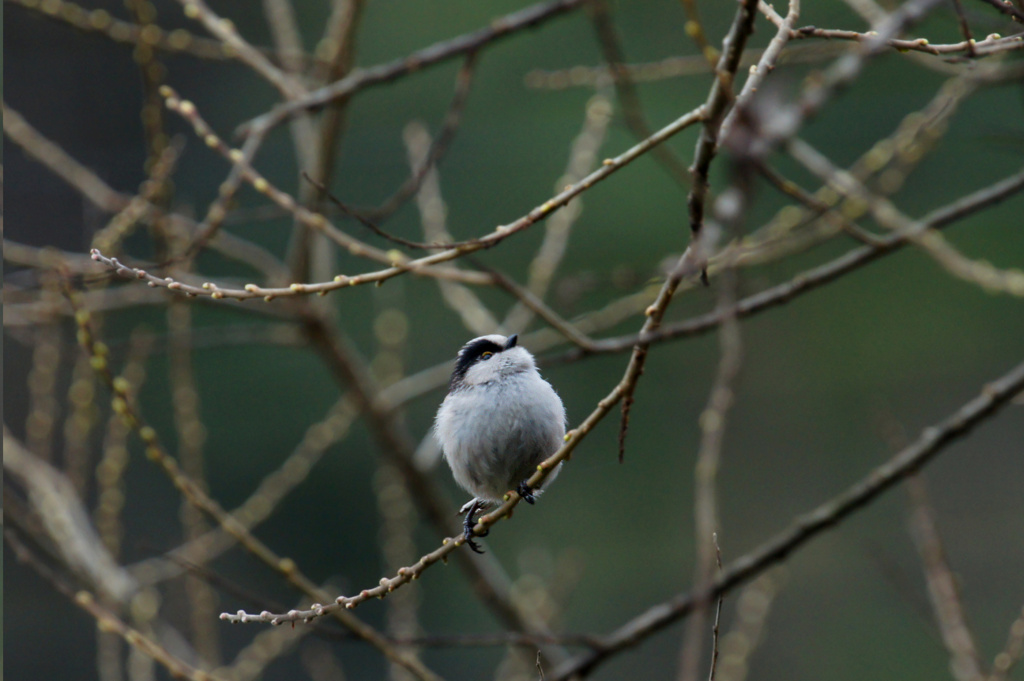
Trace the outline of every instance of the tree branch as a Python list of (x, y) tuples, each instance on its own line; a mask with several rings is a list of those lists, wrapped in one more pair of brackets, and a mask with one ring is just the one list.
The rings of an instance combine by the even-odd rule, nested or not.
[(269, 112), (240, 126), (238, 132), (245, 135), (264, 133), (302, 111), (319, 108), (329, 103), (349, 98), (356, 92), (370, 86), (392, 81), (400, 77), (457, 56), (473, 52), (494, 41), (509, 36), (522, 29), (534, 27), (550, 19), (579, 7), (586, 0), (556, 0), (534, 5), (492, 21), (489, 26), (430, 46), (397, 60), (370, 68), (354, 70), (350, 75), (336, 82), (313, 91), (305, 96), (278, 106)]
[(563, 681), (588, 674), (613, 655), (635, 645), (654, 633), (692, 612), (698, 603), (728, 592), (782, 560), (820, 533), (838, 524), (855, 512), (863, 508), (896, 484), (919, 470), (947, 446), (996, 413), (1024, 389), (1024, 362), (1001, 377), (983, 387), (981, 393), (944, 420), (923, 430), (917, 440), (839, 495), (796, 519), (790, 527), (747, 554), (729, 563), (708, 590), (681, 594), (666, 602), (656, 606), (626, 623), (604, 638), (598, 649), (580, 656), (554, 673), (551, 681)]

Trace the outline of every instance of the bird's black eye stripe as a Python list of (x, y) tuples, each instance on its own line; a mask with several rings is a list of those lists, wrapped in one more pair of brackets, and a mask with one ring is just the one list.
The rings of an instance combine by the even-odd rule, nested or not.
[(451, 386), (453, 386), (462, 380), (468, 369), (486, 353), (496, 354), (502, 351), (502, 347), (496, 343), (486, 338), (481, 338), (473, 341), (464, 346), (457, 357), (455, 368), (451, 378)]

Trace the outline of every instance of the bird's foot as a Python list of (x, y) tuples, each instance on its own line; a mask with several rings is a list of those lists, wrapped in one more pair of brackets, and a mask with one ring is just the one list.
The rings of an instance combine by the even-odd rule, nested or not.
[(479, 499), (474, 499), (463, 506), (463, 510), (467, 510), (463, 523), (465, 544), (466, 543), (474, 553), (483, 554), (484, 552), (480, 547), (478, 543), (473, 540), (474, 536), (485, 536), (490, 533), (487, 529), (481, 533), (477, 534), (474, 530), (476, 523), (474, 516), (477, 511), (483, 506)]
[(535, 503), (536, 499), (533, 488), (524, 480), (517, 486), (516, 491), (517, 493), (523, 500), (532, 505)]

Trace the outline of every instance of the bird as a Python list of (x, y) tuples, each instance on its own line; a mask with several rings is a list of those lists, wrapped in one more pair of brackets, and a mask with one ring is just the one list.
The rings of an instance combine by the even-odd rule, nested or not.
[[(541, 377), (532, 354), (518, 344), (518, 335), (505, 336), (494, 334), (471, 339), (458, 352), (447, 395), (437, 411), (433, 432), (458, 484), (474, 497), (458, 511), (465, 514), (463, 524), (465, 541), (475, 553), (484, 553), (474, 541), (475, 512), (501, 502), (509, 490), (514, 490), (531, 505), (541, 490), (531, 488), (527, 482), (539, 464), (557, 451), (563, 444), (566, 430), (566, 413), (562, 400), (551, 385)], [(545, 488), (555, 478), (560, 468), (560, 463), (543, 482)]]

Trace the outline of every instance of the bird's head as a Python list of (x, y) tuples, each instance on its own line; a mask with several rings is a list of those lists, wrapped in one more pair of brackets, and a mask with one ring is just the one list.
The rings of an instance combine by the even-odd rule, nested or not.
[(485, 384), (518, 373), (537, 370), (533, 356), (524, 348), (517, 346), (518, 336), (514, 334), (508, 337), (495, 334), (475, 338), (464, 345), (457, 355), (455, 368), (451, 378), (450, 391), (466, 386)]

